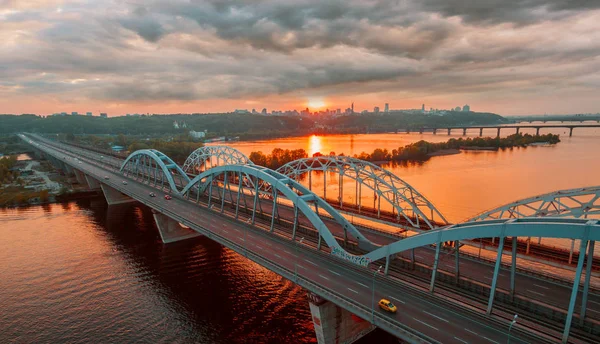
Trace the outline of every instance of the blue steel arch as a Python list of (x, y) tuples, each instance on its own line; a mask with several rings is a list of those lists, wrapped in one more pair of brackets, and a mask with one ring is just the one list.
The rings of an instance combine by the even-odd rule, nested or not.
[(600, 240), (600, 224), (595, 220), (544, 217), (546, 218), (527, 218), (503, 220), (492, 220), (462, 223), (435, 230), (423, 232), (377, 249), (364, 255), (374, 261), (414, 248), (451, 241), (498, 237), (538, 237), (571, 239)]
[(195, 177), (181, 192), (181, 196), (189, 195), (190, 190), (196, 186), (199, 193), (203, 193), (211, 183), (215, 179), (226, 173), (237, 173), (256, 178), (258, 184), (267, 184), (280, 193), (293, 203), (294, 207), (304, 214), (319, 233), (327, 245), (331, 248), (333, 253), (337, 254), (364, 266), (369, 263), (368, 258), (350, 254), (343, 249), (317, 213), (309, 206), (310, 202), (327, 213), (352, 236), (357, 240), (359, 247), (367, 250), (371, 250), (377, 247), (361, 233), (345, 218), (329, 204), (298, 182), (276, 171), (257, 165), (226, 165), (212, 168)]
[[(344, 176), (356, 181), (357, 185), (356, 196), (359, 207), (361, 198), (358, 185), (363, 185), (372, 190), (376, 194), (379, 201), (378, 212), (379, 218), (381, 199), (389, 203), (396, 212), (397, 220), (403, 218), (412, 228), (435, 229), (449, 224), (442, 214), (432, 203), (409, 184), (391, 172), (372, 163), (348, 156), (319, 156), (300, 159), (287, 163), (276, 170), (281, 173), (295, 179), (302, 174), (314, 171), (336, 172), (340, 174), (340, 179)], [(343, 194), (338, 197), (341, 204)]]
[(197, 174), (207, 169), (206, 166), (209, 162), (212, 169), (213, 159), (216, 160), (216, 166), (242, 164), (254, 164), (246, 155), (235, 148), (223, 145), (216, 145), (214, 146), (204, 146), (197, 149), (190, 154), (184, 163), (183, 168), (182, 168), (186, 173)]
[[(151, 173), (152, 161), (156, 164), (155, 168), (160, 168), (164, 176), (166, 176), (168, 184), (173, 192), (178, 193), (180, 192), (176, 182), (173, 176), (175, 175), (180, 181), (183, 187), (184, 186), (190, 183), (190, 179), (187, 175), (175, 162), (162, 152), (152, 149), (143, 149), (132, 152), (121, 165), (120, 171), (124, 173), (129, 172), (136, 171), (141, 168), (147, 173)], [(132, 167), (131, 171), (127, 170), (128, 165)], [(156, 174), (156, 170), (154, 170), (154, 174)]]

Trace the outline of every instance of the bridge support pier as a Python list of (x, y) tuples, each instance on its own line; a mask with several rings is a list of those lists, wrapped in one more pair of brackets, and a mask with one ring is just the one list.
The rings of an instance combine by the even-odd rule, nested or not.
[(571, 127), (570, 126), (570, 130), (569, 137), (572, 137), (573, 129), (575, 128)]
[(463, 136), (465, 136), (467, 131), (467, 128), (463, 128)]
[(536, 136), (539, 136), (540, 127), (537, 127), (536, 130)]
[(479, 135), (481, 137), (483, 133), (483, 128), (480, 128)]
[(96, 190), (100, 189), (100, 184), (97, 180), (92, 177), (88, 175), (84, 175), (84, 177), (90, 190)]
[(447, 130), (448, 135), (451, 135), (451, 130), (449, 127)]
[(519, 134), (520, 130), (520, 127), (516, 127), (516, 134)]
[(350, 343), (354, 342), (375, 329), (371, 323), (362, 319), (328, 301), (323, 299), (317, 295), (312, 293), (308, 293), (309, 304), (317, 340), (319, 344)]
[(423, 134), (423, 128), (420, 128), (419, 130), (419, 134)]
[(435, 127), (433, 130), (433, 134), (436, 135), (437, 134), (437, 130)]
[[(568, 341), (574, 308), (576, 302), (583, 265), (585, 257), (585, 252), (587, 248), (589, 231), (589, 225), (586, 231), (585, 237), (581, 239), (580, 252), (576, 272), (572, 289), (568, 311), (566, 319), (565, 326), (562, 339), (562, 343), (567, 343)], [(592, 222), (596, 221), (589, 221)]]
[(162, 240), (165, 244), (188, 239), (196, 237), (202, 235), (191, 229), (182, 227), (178, 222), (164, 215), (153, 210), (153, 216)]
[(128, 203), (135, 202), (135, 200), (126, 195), (125, 195), (111, 187), (104, 184), (100, 184), (100, 188), (101, 188), (107, 201), (108, 205), (114, 205)]
[(78, 183), (82, 185), (87, 185), (87, 182), (85, 178), (85, 174), (79, 170), (75, 169), (74, 168), (75, 176), (76, 178)]
[(497, 128), (497, 135), (498, 139), (500, 136), (500, 132), (501, 128)]
[(434, 287), (436, 276), (439, 259), (440, 250), (442, 243), (442, 242), (438, 240), (436, 247), (436, 251), (435, 255), (434, 264), (432, 268), (432, 275), (430, 283), (430, 292), (434, 292)]

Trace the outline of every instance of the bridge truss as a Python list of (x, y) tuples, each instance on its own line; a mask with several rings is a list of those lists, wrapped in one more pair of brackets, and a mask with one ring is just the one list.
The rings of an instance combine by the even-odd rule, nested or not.
[[(356, 184), (355, 193), (355, 206), (360, 212), (362, 208), (362, 189), (363, 185), (374, 192), (374, 207), (377, 212), (377, 218), (381, 217), (381, 201), (387, 202), (392, 207), (392, 214), (398, 222), (402, 221), (414, 228), (433, 229), (441, 225), (448, 225), (447, 221), (438, 209), (428, 200), (410, 185), (392, 173), (372, 163), (346, 156), (320, 156), (295, 160), (281, 167), (277, 171), (298, 181), (301, 175), (308, 174), (309, 182), (309, 189), (312, 189), (312, 171), (320, 171), (337, 173), (339, 177), (339, 192), (337, 199), (339, 206), (343, 207), (343, 184), (344, 177), (354, 180)], [(326, 174), (324, 172), (324, 198), (326, 198), (327, 184)]]
[(216, 166), (231, 165), (248, 164), (252, 165), (253, 163), (246, 155), (234, 148), (228, 146), (218, 145), (216, 146), (204, 146), (197, 149), (188, 156), (183, 166), (183, 171), (191, 174), (196, 175), (211, 168)]
[(152, 149), (146, 149), (132, 152), (122, 164), (120, 170), (124, 175), (147, 182), (150, 185), (158, 186), (160, 182), (161, 189), (164, 188), (166, 182), (172, 192), (176, 193), (190, 182), (190, 179), (184, 171), (172, 160), (160, 151)]
[(557, 191), (524, 199), (490, 210), (484, 212), (466, 221), (469, 222), (496, 219), (505, 219), (529, 217), (546, 217), (544, 216), (557, 217), (590, 218), (600, 219), (600, 186), (594, 186), (592, 187), (564, 190)]

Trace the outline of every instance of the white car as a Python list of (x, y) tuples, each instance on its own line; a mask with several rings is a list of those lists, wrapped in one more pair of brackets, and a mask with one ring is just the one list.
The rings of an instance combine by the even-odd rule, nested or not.
[(127, 185), (127, 182), (126, 181), (122, 181), (122, 183), (123, 185)]

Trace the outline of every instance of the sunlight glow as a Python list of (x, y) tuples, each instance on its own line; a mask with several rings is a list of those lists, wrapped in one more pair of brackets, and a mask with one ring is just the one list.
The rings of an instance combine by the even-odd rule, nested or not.
[(309, 100), (308, 98), (307, 106), (311, 109), (317, 109), (321, 108), (325, 106), (325, 102), (323, 98), (310, 98)]

